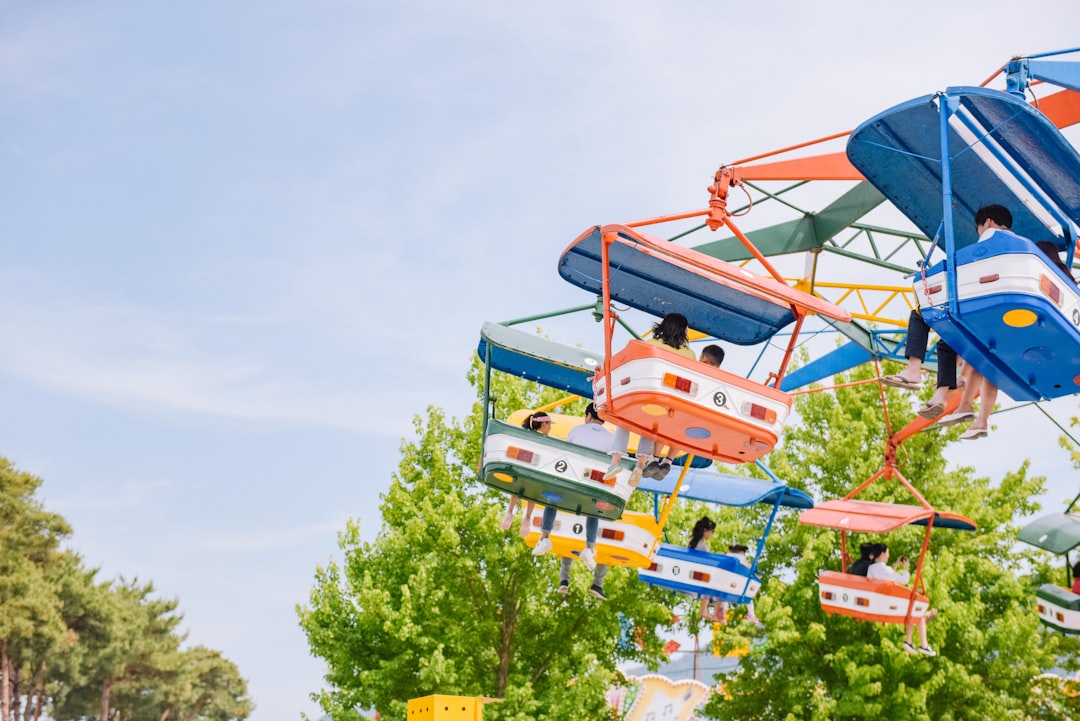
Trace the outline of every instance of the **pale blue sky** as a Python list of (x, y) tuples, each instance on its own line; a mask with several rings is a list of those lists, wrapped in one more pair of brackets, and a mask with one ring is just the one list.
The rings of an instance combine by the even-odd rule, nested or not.
[[(481, 324), (589, 302), (554, 273), (558, 253), (585, 227), (701, 207), (718, 164), (845, 129), (892, 104), (953, 84), (977, 84), (1013, 55), (1076, 47), (1080, 6), (1069, 0), (1025, 4), (910, 2), (895, 10), (855, 3), (459, 2), (0, 2), (0, 454), (45, 479), (43, 499), (76, 527), (73, 544), (106, 573), (153, 579), (163, 595), (179, 597), (192, 642), (221, 649), (251, 682), (256, 721), (278, 721), (317, 711), (306, 695), (320, 686), (322, 667), (309, 656), (292, 608), (307, 597), (315, 565), (330, 557), (347, 516), (360, 517), (369, 538), (378, 530), (377, 495), (386, 488), (413, 416), (433, 404), (460, 418), (473, 398), (464, 376)], [(955, 459), (996, 477), (1028, 454), (1058, 480), (1054, 503), (1077, 486), (1052, 429), (1034, 410), (1003, 415), (997, 440), (955, 449)], [(575, 341), (599, 348), (599, 327), (586, 325)], [(1075, 398), (1052, 405), (1060, 419), (1077, 412)]]

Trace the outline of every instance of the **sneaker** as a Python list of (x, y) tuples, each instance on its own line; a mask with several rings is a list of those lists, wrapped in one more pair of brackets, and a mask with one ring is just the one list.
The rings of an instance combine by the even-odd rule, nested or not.
[(564, 580), (562, 582), (561, 580), (557, 591), (559, 594), (564, 596), (568, 594), (569, 590), (569, 582)]
[(587, 547), (580, 552), (578, 557), (581, 562), (585, 565), (587, 569), (592, 570), (594, 569), (596, 565), (595, 554), (593, 549)]
[(958, 437), (963, 440), (970, 440), (979, 439), (987, 436), (989, 431), (985, 428), (977, 428), (971, 427)]
[(946, 415), (939, 420), (938, 419), (937, 425), (941, 427), (946, 427), (965, 422), (973, 421), (975, 417), (975, 413), (970, 411), (962, 411)]
[(655, 479), (659, 479), (663, 476), (660, 475), (661, 465), (658, 461), (650, 461), (644, 468), (641, 474), (648, 478)]
[(504, 531), (508, 531), (512, 525), (513, 517), (513, 513), (507, 513), (503, 518), (500, 523), (500, 528)]
[(640, 482), (643, 472), (642, 468), (635, 467), (631, 473), (628, 479), (628, 483), (631, 488), (637, 488)]
[(551, 550), (553, 545), (549, 537), (543, 537), (537, 543), (532, 552), (533, 556), (542, 556)]
[(589, 594), (598, 599), (606, 601), (607, 597), (604, 595), (603, 590), (600, 586), (594, 585), (589, 588)]
[(613, 461), (609, 466), (603, 478), (604, 481), (608, 481), (616, 478), (620, 470), (622, 470), (622, 466), (620, 461)]
[(905, 641), (902, 646), (903, 650), (909, 654), (916, 655), (918, 651), (915, 646), (911, 643)]
[(665, 478), (668, 474), (671, 469), (672, 465), (671, 461), (666, 460), (661, 462), (659, 466), (658, 475), (656, 476), (657, 480), (661, 480)]
[(927, 646), (919, 646), (918, 652), (924, 655), (928, 656), (933, 657), (937, 655), (935, 651), (931, 648)]

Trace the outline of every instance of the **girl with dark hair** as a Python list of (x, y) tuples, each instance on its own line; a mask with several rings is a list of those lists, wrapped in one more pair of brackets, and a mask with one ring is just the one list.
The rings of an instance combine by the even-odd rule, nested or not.
[(1072, 567), (1073, 577), (1073, 581), (1071, 589), (1072, 593), (1080, 594), (1080, 562), (1078, 562)]
[[(693, 529), (690, 542), (688, 546), (691, 550), (709, 552), (710, 550), (707, 542), (712, 536), (715, 531), (716, 523), (706, 516), (698, 520)], [(702, 595), (700, 614), (703, 619), (723, 624), (726, 620), (726, 604), (721, 601)], [(710, 602), (712, 602), (713, 609), (710, 613)]]
[[(898, 560), (895, 568), (888, 566), (889, 550), (887, 545), (882, 543), (873, 544), (870, 556), (872, 562), (866, 574), (868, 579), (875, 580), (887, 580), (902, 585), (907, 584), (910, 578), (909, 568), (909, 559), (902, 555)], [(912, 623), (905, 624), (905, 640), (902, 648), (909, 654), (923, 654), (929, 656), (936, 656), (936, 652), (928, 645), (926, 624), (937, 615), (937, 609), (929, 609), (925, 616)], [(920, 637), (920, 645), (917, 649), (912, 642), (914, 625), (918, 626)]]
[[(540, 411), (527, 416), (522, 423), (523, 428), (548, 436), (552, 427), (552, 419), (546, 412)], [(530, 534), (531, 517), (536, 504), (530, 500), (527, 504), (519, 532), (522, 537), (526, 537)], [(505, 531), (511, 527), (515, 508), (518, 502), (517, 496), (512, 496), (500, 525), (501, 529)]]
[[(679, 313), (669, 313), (652, 326), (652, 338), (646, 342), (677, 353), (692, 360), (698, 360), (694, 352), (688, 345), (688, 322), (685, 316)], [(671, 459), (679, 453), (676, 448), (669, 448), (665, 459), (653, 458), (658, 450), (654, 441), (646, 438), (640, 438), (637, 450), (637, 462), (631, 476), (630, 485), (636, 487), (643, 474), (650, 478), (663, 479), (671, 468)], [(605, 475), (605, 481), (616, 477), (621, 465), (622, 455), (627, 452), (631, 432), (619, 426), (616, 431), (612, 451), (612, 462)], [(648, 473), (644, 473), (648, 463)], [(721, 350), (720, 362), (723, 359)]]
[(860, 558), (852, 563), (847, 569), (847, 573), (866, 577), (873, 557), (879, 554), (884, 547), (884, 544), (876, 543), (864, 543), (860, 545)]
[(688, 344), (688, 322), (685, 316), (679, 313), (669, 313), (660, 321), (655, 324), (652, 329), (653, 338), (648, 343), (665, 347), (693, 360), (697, 360), (696, 356)]

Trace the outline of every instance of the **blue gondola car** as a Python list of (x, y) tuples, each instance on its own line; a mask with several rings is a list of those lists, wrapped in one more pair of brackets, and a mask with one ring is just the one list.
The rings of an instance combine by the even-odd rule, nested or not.
[[(708, 471), (690, 471), (679, 488), (679, 497), (735, 507), (745, 507), (760, 503), (772, 505), (773, 509), (759, 544), (758, 552), (749, 566), (744, 565), (735, 556), (699, 551), (668, 543), (661, 543), (649, 568), (639, 568), (639, 577), (647, 583), (694, 597), (705, 596), (736, 604), (745, 604), (753, 599), (761, 585), (761, 578), (757, 574), (757, 564), (776, 514), (781, 506), (804, 509), (812, 508), (814, 503), (810, 495), (781, 483)], [(638, 489), (659, 494), (671, 494), (677, 481), (644, 479)]]
[[(905, 102), (866, 121), (852, 133), (846, 152), (853, 165), (926, 235), (943, 247), (945, 257), (915, 276), (914, 286), (923, 316), (932, 328), (979, 372), (1015, 400), (1048, 399), (1080, 392), (1080, 293), (1072, 279), (1034, 244), (1048, 240), (1073, 263), (1080, 212), (1080, 155), (1049, 120), (1017, 94), (976, 87), (958, 87)], [(1012, 234), (1000, 231), (977, 243), (974, 216), (980, 207), (993, 203), (1008, 207), (1013, 217)]]

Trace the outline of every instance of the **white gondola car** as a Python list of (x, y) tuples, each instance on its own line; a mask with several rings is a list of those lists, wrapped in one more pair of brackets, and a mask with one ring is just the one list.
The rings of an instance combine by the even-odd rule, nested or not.
[(481, 476), (485, 484), (522, 498), (575, 513), (611, 519), (619, 519), (634, 488), (628, 484), (634, 462), (626, 458), (615, 480), (604, 481), (604, 476), (611, 460), (609, 455), (493, 419), (488, 424), (484, 447)]

